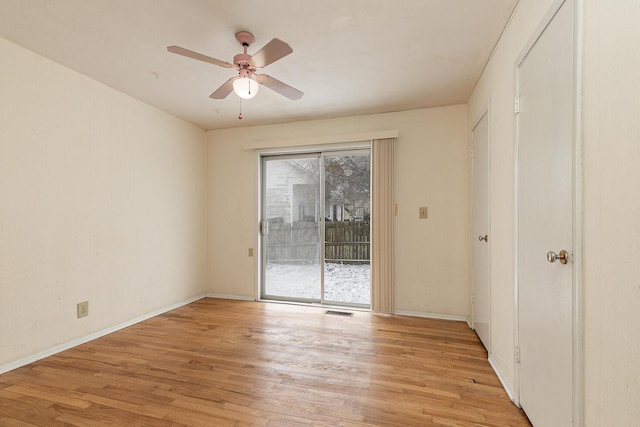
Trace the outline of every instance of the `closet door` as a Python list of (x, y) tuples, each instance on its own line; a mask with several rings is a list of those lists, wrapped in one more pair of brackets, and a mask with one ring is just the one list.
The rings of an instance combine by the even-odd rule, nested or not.
[(472, 301), (473, 327), (489, 353), (491, 352), (490, 315), (490, 268), (489, 203), (489, 139), (488, 112), (479, 121), (473, 129), (472, 138), (472, 235), (473, 258)]
[(574, 267), (572, 254), (574, 205), (573, 198), (574, 78), (573, 69), (573, 3), (567, 0), (557, 12), (517, 68), (519, 108), (517, 119), (518, 155), (518, 285), (519, 389), (521, 406), (535, 426), (571, 426), (573, 418), (573, 281)]

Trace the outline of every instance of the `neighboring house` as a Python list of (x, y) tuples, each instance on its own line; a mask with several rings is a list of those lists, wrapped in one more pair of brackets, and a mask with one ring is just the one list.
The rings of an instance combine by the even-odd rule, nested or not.
[(275, 160), (269, 162), (265, 186), (266, 190), (266, 218), (271, 222), (281, 222), (287, 224), (298, 222), (318, 222), (320, 218), (317, 200), (319, 199), (319, 179), (317, 167), (313, 163), (317, 163), (317, 159), (298, 159), (296, 160)]
[[(298, 158), (296, 159), (275, 159), (265, 162), (266, 219), (269, 224), (266, 244), (267, 250), (266, 257), (267, 261), (292, 262), (305, 262), (319, 259), (321, 238), (320, 219), (320, 176), (318, 158)], [(369, 220), (369, 195), (370, 169), (368, 156), (355, 156), (360, 159), (353, 164), (352, 157), (325, 157), (325, 190), (328, 194), (326, 198), (325, 209), (327, 257), (354, 260), (368, 260), (369, 227), (365, 223), (363, 228), (350, 223), (351, 232), (347, 233), (343, 227), (340, 233), (335, 231), (336, 222)], [(343, 167), (348, 163), (349, 167)]]
[[(304, 159), (272, 160), (268, 162), (265, 185), (266, 193), (266, 218), (271, 222), (280, 222), (291, 224), (298, 222), (318, 222), (320, 218), (319, 209), (320, 175), (316, 158)], [(368, 156), (355, 156), (362, 159), (355, 162), (334, 157), (326, 160), (326, 184), (325, 221), (360, 221), (369, 219), (370, 211), (370, 168)], [(349, 167), (342, 164), (349, 162)]]

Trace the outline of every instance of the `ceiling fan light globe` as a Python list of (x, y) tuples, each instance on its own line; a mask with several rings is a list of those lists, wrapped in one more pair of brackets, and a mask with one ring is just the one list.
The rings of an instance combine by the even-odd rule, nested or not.
[(233, 83), (233, 89), (236, 94), (240, 97), (244, 99), (250, 99), (254, 97), (257, 93), (259, 89), (259, 83), (252, 79), (248, 77), (237, 78)]

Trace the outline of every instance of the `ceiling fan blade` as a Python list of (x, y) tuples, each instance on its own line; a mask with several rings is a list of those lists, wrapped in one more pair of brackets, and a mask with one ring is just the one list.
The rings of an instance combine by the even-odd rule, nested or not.
[(259, 74), (254, 74), (258, 83), (259, 83), (284, 96), (292, 100), (298, 100), (303, 96), (303, 92), (300, 91), (276, 79), (264, 74), (258, 75)]
[(234, 76), (228, 80), (209, 96), (210, 98), (215, 99), (223, 99), (227, 97), (233, 90), (233, 83), (238, 77), (239, 76)]
[(206, 62), (226, 68), (233, 68), (233, 64), (210, 57), (187, 49), (177, 46), (168, 46), (167, 49), (169, 52), (177, 54), (188, 57), (194, 59)]
[(276, 61), (293, 52), (292, 48), (286, 43), (276, 38), (274, 38), (261, 49), (252, 56), (251, 60), (256, 68), (262, 68)]

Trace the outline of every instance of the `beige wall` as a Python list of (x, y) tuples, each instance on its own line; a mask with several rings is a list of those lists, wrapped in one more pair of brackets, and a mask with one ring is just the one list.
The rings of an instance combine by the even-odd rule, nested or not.
[(640, 219), (640, 2), (633, 0), (604, 1), (584, 0), (584, 109), (583, 113), (584, 145), (584, 212), (585, 406), (587, 426), (637, 426), (640, 416)]
[[(179, 302), (205, 291), (206, 144), (204, 131), (16, 46), (0, 38), (0, 367)], [(90, 301), (88, 318), (76, 319), (76, 302)]]
[[(209, 153), (209, 201), (208, 263), (209, 293), (249, 298), (255, 297), (256, 275), (254, 259), (247, 256), (247, 248), (254, 247), (257, 230), (257, 151), (244, 148), (262, 141), (279, 141), (295, 145), (297, 141), (306, 142), (333, 136), (398, 129), (397, 160), (397, 202), (395, 262), (396, 274), (396, 311), (424, 315), (432, 314), (467, 318), (468, 283), (467, 170), (468, 165), (466, 105), (374, 115), (214, 131), (208, 131)], [(429, 219), (418, 220), (418, 206), (428, 206)]]

